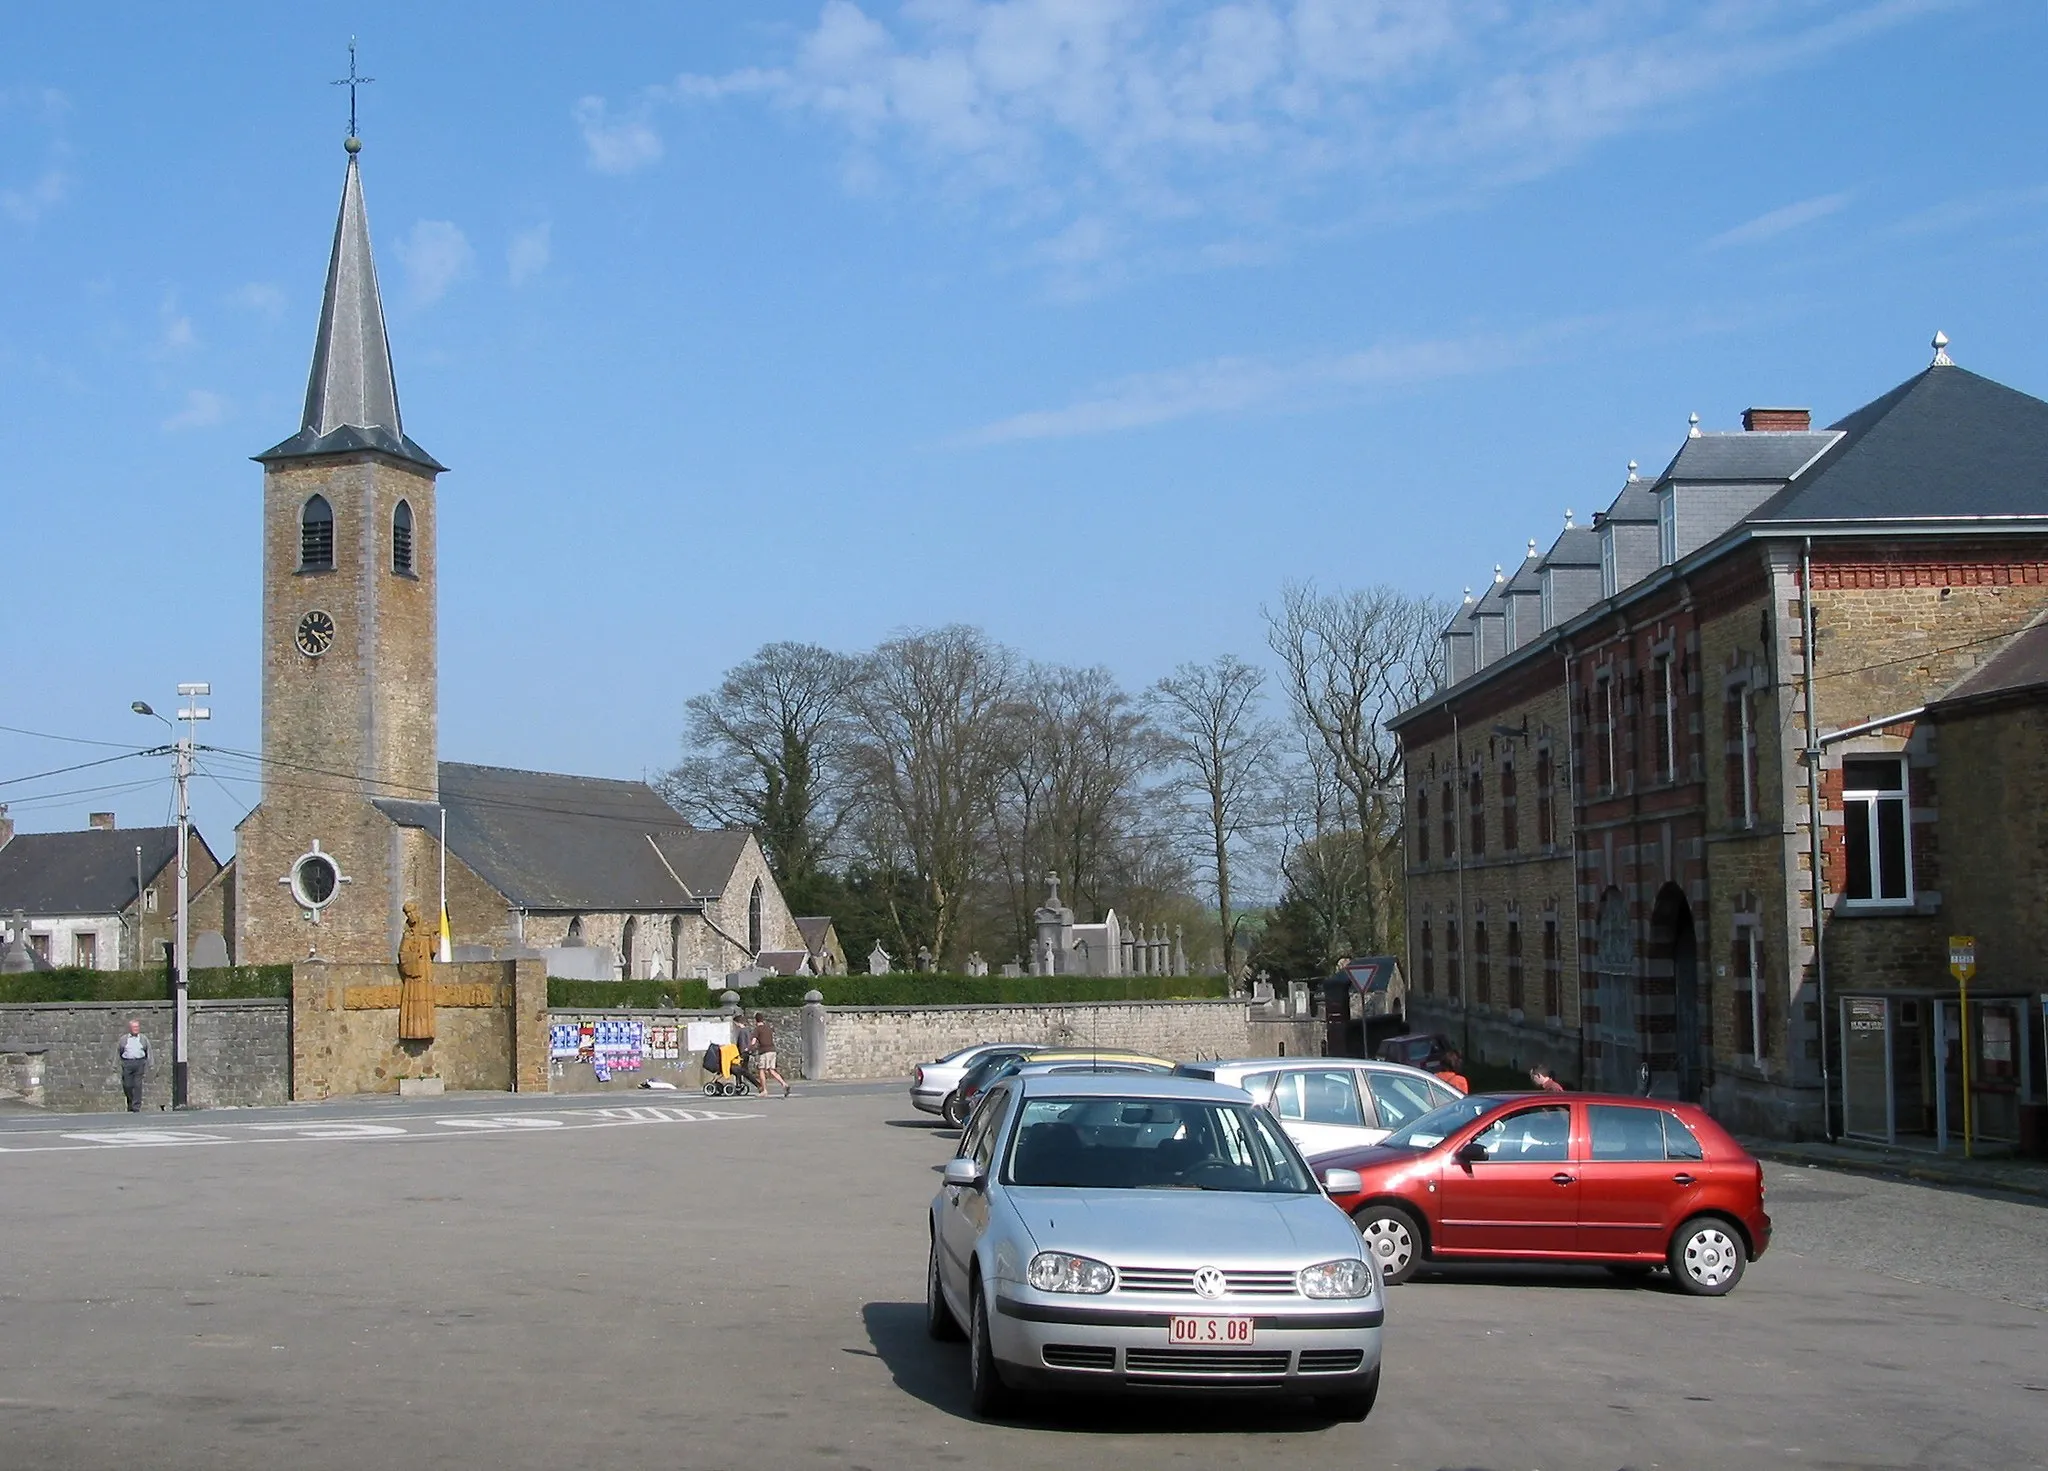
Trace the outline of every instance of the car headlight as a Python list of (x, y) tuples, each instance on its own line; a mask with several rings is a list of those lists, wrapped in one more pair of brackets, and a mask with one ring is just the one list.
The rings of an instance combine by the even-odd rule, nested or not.
[(1369, 1263), (1357, 1258), (1345, 1258), (1303, 1268), (1298, 1275), (1298, 1285), (1303, 1296), (1314, 1299), (1362, 1298), (1370, 1295), (1373, 1287), (1373, 1273)]
[(1041, 1252), (1033, 1257), (1028, 1266), (1026, 1276), (1029, 1285), (1040, 1291), (1061, 1293), (1100, 1294), (1110, 1291), (1116, 1278), (1113, 1269), (1104, 1263), (1083, 1257), (1054, 1252)]

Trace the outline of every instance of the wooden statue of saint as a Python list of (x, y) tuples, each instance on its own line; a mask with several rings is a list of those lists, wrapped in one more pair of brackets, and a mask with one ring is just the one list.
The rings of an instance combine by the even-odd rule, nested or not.
[(432, 970), (436, 947), (423, 923), (416, 903), (408, 902), (403, 906), (405, 930), (399, 946), (398, 965), (400, 974), (399, 1037), (403, 1040), (431, 1041), (435, 1036), (435, 1011)]

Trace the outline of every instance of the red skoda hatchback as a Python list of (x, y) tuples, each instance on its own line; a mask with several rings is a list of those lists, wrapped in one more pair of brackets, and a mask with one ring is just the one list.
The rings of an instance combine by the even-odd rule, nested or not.
[(1358, 1170), (1364, 1189), (1333, 1197), (1355, 1218), (1388, 1284), (1404, 1282), (1425, 1262), (1500, 1261), (1604, 1264), (1625, 1274), (1667, 1266), (1680, 1289), (1698, 1295), (1726, 1294), (1770, 1242), (1762, 1168), (1698, 1106), (1655, 1099), (1551, 1094), (1469, 1096), (1422, 1116), (1376, 1145), (1320, 1154), (1313, 1165)]

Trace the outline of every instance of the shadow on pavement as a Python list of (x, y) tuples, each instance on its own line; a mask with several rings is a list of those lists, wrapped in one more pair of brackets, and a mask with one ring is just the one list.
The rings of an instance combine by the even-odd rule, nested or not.
[(889, 1127), (927, 1132), (957, 1132), (937, 1116), (927, 1118), (905, 1119), (890, 1118), (882, 1121)]
[[(1023, 1413), (1002, 1422), (1019, 1428), (1078, 1434), (1127, 1435), (1317, 1432), (1331, 1427), (1332, 1420), (1315, 1412), (1310, 1401), (1257, 1395), (1236, 1396), (1212, 1391), (1199, 1394), (1072, 1395), (1032, 1399)], [(955, 1418), (981, 1423), (968, 1407), (968, 1373), (965, 1344), (939, 1343), (927, 1336), (922, 1302), (869, 1302), (861, 1312), (875, 1354), (886, 1365), (899, 1389)]]
[(1494, 1264), (1431, 1264), (1423, 1266), (1411, 1281), (1392, 1290), (1397, 1294), (1428, 1288), (1431, 1284), (1452, 1285), (1477, 1285), (1587, 1291), (1653, 1291), (1678, 1292), (1667, 1272), (1616, 1273), (1600, 1266), (1527, 1266), (1500, 1263)]

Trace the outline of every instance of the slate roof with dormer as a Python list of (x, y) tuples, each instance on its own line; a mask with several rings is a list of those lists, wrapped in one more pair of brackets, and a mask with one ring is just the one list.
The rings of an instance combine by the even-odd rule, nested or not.
[(752, 837), (743, 830), (695, 830), (646, 783), (444, 762), (439, 765), (440, 804), (385, 799), (374, 804), (396, 823), (436, 833), (445, 808), (448, 850), (518, 909), (533, 911), (609, 912), (689, 909), (723, 894)]
[(1710, 482), (1753, 483), (1790, 480), (1841, 437), (1840, 429), (1817, 431), (1710, 431), (1687, 439), (1657, 481)]
[(1748, 519), (1748, 524), (2048, 516), (2048, 403), (1952, 364), (1934, 365), (1832, 426), (1842, 436), (1818, 461)]
[[(1972, 533), (2004, 527), (2038, 533), (2048, 530), (2048, 402), (1956, 366), (1942, 352), (1931, 366), (1822, 431), (1750, 431), (1690, 435), (1662, 476), (1628, 481), (1600, 522), (1657, 522), (1656, 485), (1671, 482), (1785, 483), (1768, 500), (1683, 560), (1689, 566), (1720, 556), (1747, 539), (1859, 531)], [(1388, 725), (1396, 729), (1443, 701), (1450, 690), (1492, 677), (1534, 646), (1524, 645), (1396, 716)], [(1580, 547), (1566, 531), (1544, 560), (1561, 567)], [(1658, 580), (1652, 575), (1630, 585), (1595, 609), (1628, 599)], [(1586, 565), (1597, 564), (1597, 531), (1585, 536)], [(1462, 632), (1469, 606), (1453, 617), (1445, 633)], [(1597, 611), (1588, 609), (1556, 627), (1568, 629)], [(2025, 656), (2014, 652), (2006, 668), (2020, 667)]]
[(2042, 613), (2008, 640), (1995, 654), (1957, 682), (1937, 700), (1929, 703), (1929, 713), (1938, 717), (1973, 711), (1985, 706), (2019, 702), (2048, 694), (2048, 612)]
[[(151, 885), (177, 858), (177, 828), (155, 827), (18, 834), (0, 850), (0, 916), (11, 916), (17, 909), (37, 918), (118, 914), (134, 903), (137, 895), (137, 847), (141, 847), (142, 886)], [(190, 835), (196, 852), (211, 852), (195, 828)]]

